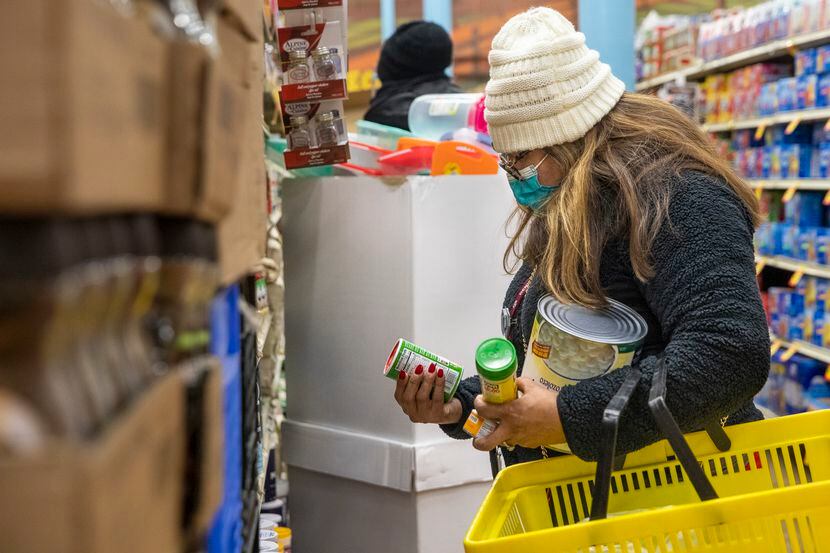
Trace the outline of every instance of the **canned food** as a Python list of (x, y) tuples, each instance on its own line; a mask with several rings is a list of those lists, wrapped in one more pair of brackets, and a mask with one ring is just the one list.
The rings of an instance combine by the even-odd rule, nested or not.
[(454, 395), (461, 380), (463, 371), (462, 367), (414, 344), (403, 339), (399, 339), (396, 343), (388, 358), (384, 370), (384, 375), (393, 380), (397, 380), (400, 372), (412, 375), (417, 367), (422, 366), (425, 370), (434, 363), (437, 369), (443, 369), (445, 381), (444, 386), (444, 401), (448, 402)]
[(517, 357), (515, 348), (511, 342), (503, 338), (492, 338), (481, 343), (477, 349), (475, 358), (477, 371), (480, 379), (483, 399), (489, 403), (500, 404), (516, 399), (518, 394), (516, 382)]
[(636, 311), (619, 302), (610, 299), (607, 308), (595, 309), (562, 303), (548, 295), (540, 299), (522, 372), (522, 376), (533, 380), (551, 390), (558, 391), (563, 387), (594, 377), (602, 375), (630, 364), (648, 332), (646, 322)]
[(478, 415), (477, 411), (473, 409), (470, 414), (463, 427), (464, 431), (472, 437), (474, 438), (478, 437), (483, 438), (489, 435), (496, 430), (498, 423), (484, 418)]

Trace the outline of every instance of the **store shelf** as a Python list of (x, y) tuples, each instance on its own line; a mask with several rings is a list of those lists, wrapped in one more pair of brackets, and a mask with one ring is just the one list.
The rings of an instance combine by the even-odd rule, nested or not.
[(830, 349), (817, 346), (801, 340), (789, 341), (778, 338), (774, 336), (770, 336), (773, 344), (778, 346), (777, 351), (781, 351), (789, 353), (796, 353), (830, 364)]
[(790, 189), (824, 191), (830, 190), (830, 179), (751, 179), (747, 181), (753, 189), (774, 190), (786, 190)]
[(791, 54), (794, 49), (808, 48), (823, 44), (830, 43), (830, 29), (772, 42), (765, 45), (731, 55), (724, 58), (694, 65), (688, 68), (656, 77), (637, 83), (636, 90), (641, 91), (647, 90), (675, 80), (699, 80), (708, 75), (729, 70)]
[(762, 263), (766, 266), (773, 267), (793, 272), (800, 272), (804, 275), (812, 276), (830, 280), (830, 266), (821, 265), (780, 256), (756, 256), (756, 263)]
[(710, 132), (714, 133), (745, 129), (751, 129), (765, 126), (788, 124), (794, 121), (806, 122), (826, 120), (830, 119), (830, 108), (823, 108), (819, 109), (799, 110), (794, 111), (784, 112), (778, 114), (760, 118), (716, 124), (706, 124), (702, 125), (702, 129), (706, 132)]

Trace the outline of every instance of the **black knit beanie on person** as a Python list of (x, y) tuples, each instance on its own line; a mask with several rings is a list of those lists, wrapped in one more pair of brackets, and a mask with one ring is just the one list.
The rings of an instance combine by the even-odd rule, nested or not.
[(377, 72), (380, 81), (394, 81), (427, 75), (443, 75), (444, 71), (451, 64), (453, 45), (450, 36), (439, 24), (423, 21), (414, 21), (400, 26), (385, 42), (381, 51)]

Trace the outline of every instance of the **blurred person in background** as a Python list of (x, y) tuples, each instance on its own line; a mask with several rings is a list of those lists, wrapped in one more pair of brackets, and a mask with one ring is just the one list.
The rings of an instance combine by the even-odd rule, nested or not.
[(427, 94), (460, 93), (461, 89), (451, 81), (446, 72), (452, 61), (453, 45), (451, 37), (440, 25), (424, 21), (415, 21), (401, 25), (383, 45), (376, 72), (382, 86), (376, 93), (364, 117), (368, 121), (409, 131), (408, 114), (410, 105), (417, 97)]

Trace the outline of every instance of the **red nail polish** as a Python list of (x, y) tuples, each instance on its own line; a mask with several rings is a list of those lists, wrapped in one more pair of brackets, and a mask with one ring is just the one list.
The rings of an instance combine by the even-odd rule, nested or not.
[(416, 367), (415, 372), (416, 375), (419, 375), (423, 373), (423, 366), (420, 365)]
[(403, 380), (406, 378), (406, 374), (404, 371), (400, 371), (399, 373), (399, 377), (397, 377), (401, 380)]
[(442, 378), (444, 377), (444, 373), (443, 369), (438, 369), (437, 376), (438, 378)]
[(436, 369), (436, 365), (437, 364), (433, 363), (431, 365), (430, 363), (429, 370), (428, 368), (430, 374), (434, 373)]

